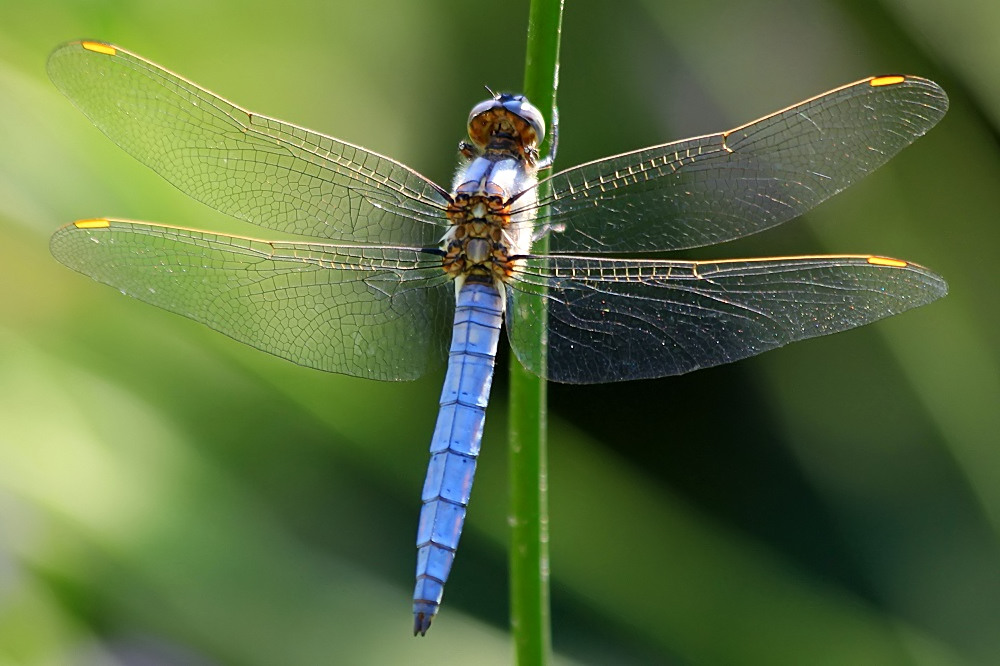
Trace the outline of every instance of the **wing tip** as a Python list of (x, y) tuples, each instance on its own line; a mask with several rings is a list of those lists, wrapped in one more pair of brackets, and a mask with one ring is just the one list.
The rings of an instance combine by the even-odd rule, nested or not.
[(934, 288), (927, 291), (934, 297), (927, 300), (928, 303), (944, 296), (948, 294), (948, 285), (944, 278), (926, 267), (908, 261), (887, 257), (875, 255), (866, 257), (867, 263), (872, 266), (893, 269), (905, 269), (912, 272), (915, 272), (925, 277)]

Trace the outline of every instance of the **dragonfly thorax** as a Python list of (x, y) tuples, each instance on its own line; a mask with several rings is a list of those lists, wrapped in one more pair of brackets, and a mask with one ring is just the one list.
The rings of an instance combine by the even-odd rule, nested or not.
[(507, 230), (510, 224), (510, 210), (503, 197), (494, 195), (458, 193), (448, 208), (447, 214), (452, 226), (443, 239), (443, 270), (454, 278), (465, 278), (475, 276), (477, 280), (498, 284), (509, 279), (514, 269), (511, 250), (516, 245)]

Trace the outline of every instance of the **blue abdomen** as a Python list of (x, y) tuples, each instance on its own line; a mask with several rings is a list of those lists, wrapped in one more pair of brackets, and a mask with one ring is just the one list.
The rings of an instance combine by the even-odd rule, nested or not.
[(460, 538), (480, 447), (503, 315), (503, 305), (500, 294), (493, 285), (468, 281), (458, 293), (448, 368), (440, 400), (440, 409), (430, 449), (431, 458), (422, 495), (422, 506), (417, 538), (418, 556), (414, 597), (415, 633), (425, 633), (437, 611)]

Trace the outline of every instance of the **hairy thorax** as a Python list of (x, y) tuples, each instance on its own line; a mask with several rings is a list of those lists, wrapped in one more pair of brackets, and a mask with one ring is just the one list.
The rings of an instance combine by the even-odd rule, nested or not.
[(457, 279), (459, 287), (467, 279), (495, 284), (498, 288), (512, 276), (517, 264), (530, 248), (530, 230), (525, 213), (512, 213), (512, 205), (520, 210), (533, 201), (534, 191), (517, 196), (535, 184), (535, 171), (532, 164), (521, 157), (488, 152), (471, 160), (458, 174), (453, 199), (446, 212), (451, 226), (443, 240), (443, 268), (448, 274)]

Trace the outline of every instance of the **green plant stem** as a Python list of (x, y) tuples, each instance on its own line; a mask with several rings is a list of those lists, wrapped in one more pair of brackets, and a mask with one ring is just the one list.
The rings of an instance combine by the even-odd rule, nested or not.
[[(548, 663), (551, 650), (551, 630), (549, 612), (549, 564), (548, 555), (546, 383), (512, 359), (510, 373), (510, 444), (509, 461), (511, 503), (510, 512), (512, 530), (510, 556), (511, 596), (511, 620), (517, 663), (523, 665)], [(555, 101), (563, 0), (533, 0), (530, 7), (524, 93), (533, 104), (541, 110), (550, 124)], [(533, 339), (529, 343), (538, 347), (536, 357), (544, 360), (546, 323), (543, 310), (540, 320), (532, 322)], [(535, 253), (547, 253), (547, 239), (532, 248)]]

